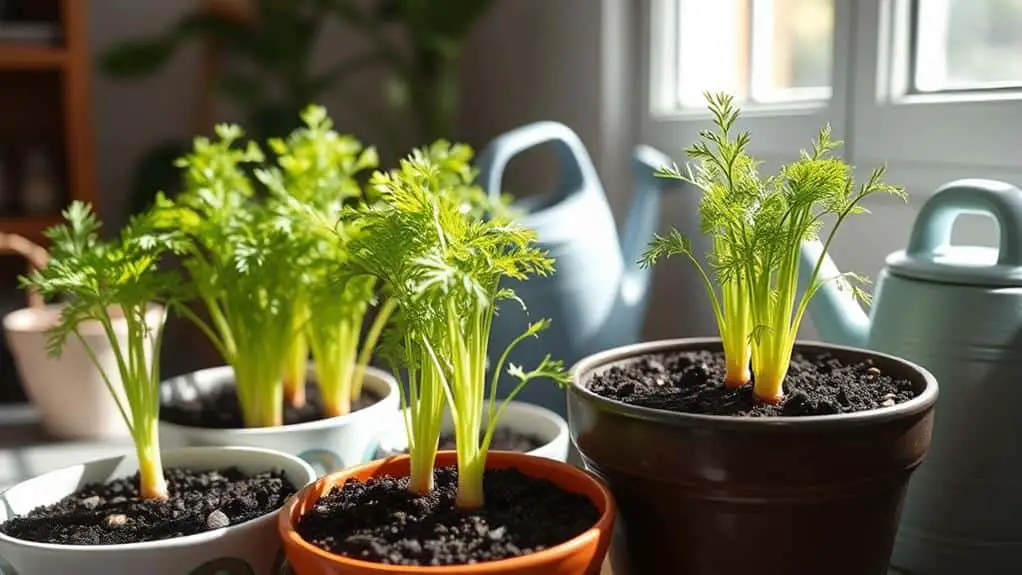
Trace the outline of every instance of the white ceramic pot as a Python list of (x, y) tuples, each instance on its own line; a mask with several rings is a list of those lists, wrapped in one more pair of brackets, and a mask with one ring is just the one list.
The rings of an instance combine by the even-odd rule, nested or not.
[[(43, 426), (50, 434), (63, 439), (105, 439), (128, 436), (127, 429), (98, 369), (94, 365), (81, 341), (72, 335), (67, 340), (59, 358), (49, 356), (46, 344), (47, 330), (59, 323), (62, 304), (55, 304), (36, 308), (24, 308), (8, 314), (3, 319), (4, 332), (27, 396), (37, 409)], [(124, 397), (116, 359), (108, 339), (99, 322), (81, 323), (78, 332), (99, 361), (118, 394)], [(127, 325), (118, 309), (113, 315), (113, 326), (121, 346), (127, 346)], [(154, 334), (165, 317), (163, 307), (153, 305), (147, 315), (147, 321)], [(147, 349), (147, 360), (151, 361), (152, 339)]]
[[(347, 415), (280, 427), (219, 429), (186, 426), (160, 421), (161, 442), (168, 446), (227, 446), (236, 445), (268, 448), (299, 456), (310, 464), (322, 475), (372, 460), (375, 450), (377, 433), (399, 418), (399, 392), (395, 378), (382, 370), (368, 367), (364, 378), (364, 389), (373, 391), (382, 398), (375, 404)], [(175, 398), (186, 399), (210, 392), (221, 386), (234, 384), (233, 370), (227, 365), (199, 371), (165, 381), (160, 389), (163, 404)]]
[[(527, 402), (511, 401), (500, 417), (498, 428), (509, 429), (514, 432), (531, 435), (539, 439), (542, 443), (539, 447), (528, 452), (529, 455), (543, 457), (563, 462), (567, 461), (569, 446), (569, 434), (567, 422), (553, 411)], [(376, 459), (405, 453), (408, 443), (404, 423), (399, 417), (397, 422), (387, 427), (379, 436), (379, 443), (376, 453)], [(442, 425), (442, 433), (453, 433), (453, 422), (448, 411)], [(484, 412), (483, 425), (485, 426), (488, 419)]]
[[(129, 544), (82, 546), (48, 544), (19, 540), (0, 533), (0, 573), (7, 575), (66, 574), (87, 575), (107, 575), (113, 573), (133, 573), (152, 575), (279, 575), (284, 559), (276, 529), (277, 511), (243, 523), (208, 532), (165, 540)], [(0, 522), (38, 507), (54, 503), (90, 482), (103, 482), (133, 474), (137, 469), (137, 459), (131, 456), (121, 456), (84, 463), (49, 472), (21, 483), (0, 494)], [(295, 488), (300, 489), (315, 480), (315, 471), (300, 458), (270, 450), (232, 447), (188, 448), (165, 451), (162, 456), (164, 467), (183, 466), (203, 471), (235, 466), (248, 474), (282, 468)]]

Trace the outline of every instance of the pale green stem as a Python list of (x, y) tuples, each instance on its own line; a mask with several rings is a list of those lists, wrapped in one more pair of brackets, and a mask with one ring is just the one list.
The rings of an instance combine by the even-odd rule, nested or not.
[(398, 304), (395, 299), (389, 299), (380, 308), (367, 334), (358, 357), (351, 387), (352, 401), (356, 400), (361, 397), (365, 372), (383, 329)]

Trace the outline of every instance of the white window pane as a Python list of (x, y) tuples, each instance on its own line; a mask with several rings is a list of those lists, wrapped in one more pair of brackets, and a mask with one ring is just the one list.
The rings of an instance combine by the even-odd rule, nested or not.
[(980, 89), (1005, 86), (1022, 85), (1022, 0), (916, 0), (915, 88), (924, 92), (959, 89)]
[(756, 0), (753, 5), (753, 96), (757, 101), (772, 102), (829, 98), (832, 72), (834, 24), (834, 0)]
[(740, 101), (773, 102), (828, 99), (830, 95), (833, 56), (834, 0), (678, 0), (678, 97), (682, 107), (704, 107), (704, 91), (728, 91)]
[(749, 17), (748, 0), (679, 0), (678, 67), (678, 96), (682, 106), (700, 108), (705, 106), (704, 91), (725, 91), (744, 101), (748, 93)]

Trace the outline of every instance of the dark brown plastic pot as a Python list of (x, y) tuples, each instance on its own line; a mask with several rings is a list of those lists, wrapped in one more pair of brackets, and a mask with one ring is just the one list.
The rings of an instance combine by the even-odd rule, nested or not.
[(800, 343), (796, 349), (809, 353), (823, 349), (849, 361), (871, 357), (883, 372), (912, 380), (921, 394), (906, 403), (866, 412), (810, 417), (745, 418), (688, 414), (633, 406), (594, 394), (586, 388), (594, 373), (651, 353), (722, 349), (718, 338), (701, 338), (650, 342), (613, 349), (587, 357), (573, 367), (573, 383), (568, 394), (568, 419), (572, 438), (588, 469), (606, 481), (618, 503), (620, 520), (611, 554), (614, 575), (741, 575), (883, 575), (887, 573), (903, 497), (911, 474), (921, 462), (929, 446), (938, 383), (929, 372), (910, 362), (879, 353), (819, 343)]

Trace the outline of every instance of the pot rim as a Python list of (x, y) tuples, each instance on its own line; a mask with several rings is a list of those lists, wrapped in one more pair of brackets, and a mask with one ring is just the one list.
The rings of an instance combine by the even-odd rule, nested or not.
[[(572, 464), (517, 452), (499, 451), (489, 451), (487, 461), (491, 458), (513, 466), (521, 460), (529, 460), (530, 470), (538, 471), (538, 477), (546, 477), (544, 472), (558, 467), (573, 477), (594, 487), (600, 495), (600, 501), (590, 500), (599, 507), (602, 503), (603, 510), (597, 520), (590, 528), (571, 539), (538, 552), (517, 557), (479, 563), (441, 566), (397, 566), (360, 560), (326, 551), (304, 540), (292, 524), (291, 518), (307, 491), (319, 491), (323, 494), (323, 486), (328, 482), (338, 484), (343, 478), (352, 476), (368, 469), (380, 467), (383, 463), (409, 459), (409, 455), (399, 455), (385, 458), (329, 474), (304, 487), (283, 506), (278, 515), (278, 530), (285, 545), (289, 542), (320, 558), (348, 568), (383, 574), (390, 573), (402, 573), (411, 570), (425, 574), (475, 575), (539, 567), (566, 555), (589, 539), (604, 537), (603, 531), (610, 533), (617, 513), (617, 505), (609, 489), (594, 474)], [(454, 450), (437, 451), (437, 457), (443, 454), (448, 457), (457, 455)]]
[[(499, 429), (507, 423), (508, 416), (516, 413), (526, 413), (544, 418), (556, 426), (556, 432), (548, 438), (544, 437), (543, 442), (537, 450), (556, 442), (559, 438), (567, 437), (569, 433), (569, 427), (565, 418), (554, 411), (542, 406), (520, 400), (510, 400), (496, 427)], [(379, 447), (383, 448), (384, 440), (389, 438), (390, 433), (396, 433), (395, 428), (405, 426), (404, 415), (408, 408), (399, 409), (399, 416), (396, 421), (392, 422), (381, 429)], [(484, 421), (486, 421), (486, 414), (484, 413)], [(399, 453), (390, 450), (396, 455)], [(524, 453), (531, 453), (535, 450)], [(497, 402), (498, 406), (501, 400)]]
[[(393, 374), (371, 366), (366, 366), (366, 379), (363, 385), (368, 388), (375, 380), (380, 383), (379, 388), (386, 388), (386, 393), (374, 404), (359, 410), (344, 415), (319, 419), (314, 421), (270, 427), (246, 428), (215, 428), (185, 425), (159, 419), (157, 426), (185, 433), (208, 433), (250, 438), (260, 436), (316, 431), (336, 426), (344, 422), (361, 420), (377, 416), (383, 411), (392, 409), (391, 404), (399, 404), (399, 391), (397, 381)], [(188, 377), (204, 373), (215, 375), (220, 372), (229, 373), (229, 380), (234, 381), (233, 368), (227, 364), (195, 371), (164, 380), (160, 384), (160, 390)]]
[[(27, 307), (19, 308), (4, 315), (2, 322), (4, 331), (13, 334), (29, 334), (44, 333), (53, 326), (60, 316), (60, 310), (67, 304), (59, 302), (47, 304), (39, 308)], [(166, 320), (166, 307), (157, 302), (150, 302), (147, 307), (146, 316), (147, 322), (155, 326), (159, 320)], [(98, 336), (107, 337), (100, 323), (92, 320), (88, 320), (81, 323), (77, 329), (83, 337)], [(122, 314), (118, 313), (119, 306), (110, 306), (115, 314), (111, 317), (113, 329), (118, 333), (126, 333), (127, 324)], [(50, 322), (38, 322), (34, 316), (49, 315), (56, 321)]]
[[(67, 553), (110, 553), (172, 548), (185, 548), (204, 543), (220, 538), (228, 531), (272, 521), (280, 509), (289, 507), (293, 494), (281, 507), (244, 522), (217, 529), (190, 535), (160, 540), (118, 544), (92, 545), (70, 545), (38, 542), (19, 539), (0, 532), (0, 542), (13, 546), (44, 551)], [(213, 451), (226, 453), (221, 464), (224, 467), (232, 465), (231, 453), (248, 453), (265, 456), (269, 469), (280, 467), (277, 463), (283, 460), (299, 466), (305, 472), (304, 485), (297, 484), (303, 478), (289, 478), (297, 493), (316, 478), (316, 473), (310, 465), (299, 457), (283, 452), (265, 448), (230, 446), (199, 446), (168, 449), (161, 452), (161, 456), (199, 454)], [(54, 473), (59, 473), (80, 466), (121, 458), (126, 456), (111, 457), (87, 461), (51, 470), (14, 485), (2, 491), (0, 495), (5, 494), (11, 489), (28, 481)]]
[(917, 385), (921, 382), (924, 386), (920, 394), (908, 401), (893, 406), (849, 413), (806, 416), (746, 417), (687, 413), (635, 405), (598, 395), (582, 384), (583, 378), (595, 370), (609, 364), (632, 360), (656, 353), (693, 350), (721, 344), (720, 337), (694, 337), (656, 340), (616, 347), (590, 355), (576, 362), (570, 370), (572, 380), (568, 392), (585, 401), (597, 404), (600, 408), (627, 416), (670, 425), (711, 425), (718, 428), (724, 426), (739, 429), (785, 429), (795, 426), (804, 430), (807, 426), (830, 427), (838, 425), (855, 425), (902, 419), (930, 410), (938, 398), (938, 383), (932, 373), (920, 365), (896, 356), (871, 350), (810, 340), (796, 340), (795, 350), (816, 349), (822, 351), (835, 351), (880, 359), (888, 363), (893, 363), (918, 374), (914, 381)]

